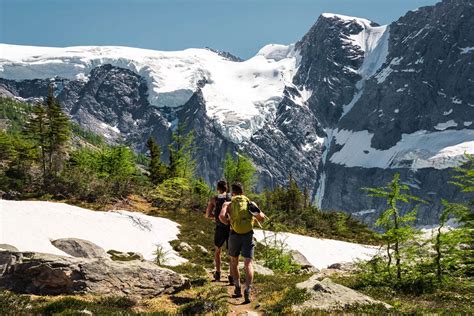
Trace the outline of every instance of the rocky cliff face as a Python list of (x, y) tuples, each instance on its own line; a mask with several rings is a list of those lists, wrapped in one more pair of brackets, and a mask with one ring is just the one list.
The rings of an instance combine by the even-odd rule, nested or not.
[[(381, 26), (369, 20), (332, 14), (323, 14), (305, 36), (294, 45), (267, 45), (253, 58), (243, 61), (229, 54), (208, 50), (192, 50), (170, 53), (144, 51), (133, 49), (123, 51), (105, 47), (94, 49), (71, 48), (51, 51), (46, 55), (36, 54), (20, 60), (12, 53), (0, 63), (0, 92), (32, 101), (45, 96), (49, 82), (54, 83), (58, 97), (71, 117), (85, 127), (103, 135), (112, 142), (125, 138), (137, 151), (145, 151), (144, 144), (149, 136), (155, 137), (164, 149), (163, 159), (167, 159), (166, 145), (170, 142), (171, 131), (179, 124), (194, 132), (197, 146), (198, 174), (211, 183), (221, 176), (221, 165), (226, 153), (241, 150), (252, 158), (260, 174), (259, 188), (284, 184), (291, 172), (300, 185), (312, 191), (314, 199), (322, 208), (344, 210), (371, 222), (384, 208), (383, 202), (368, 198), (360, 191), (361, 187), (381, 185), (389, 181), (395, 172), (400, 172), (414, 192), (434, 203), (420, 207), (419, 223), (435, 223), (440, 209), (439, 198), (463, 199), (457, 190), (445, 184), (453, 173), (450, 168), (460, 164), (463, 152), (474, 153), (474, 91), (473, 86), (474, 4), (467, 0), (446, 0), (436, 5), (411, 11), (389, 26)], [(15, 50), (6, 46), (5, 52)]]
[(419, 206), (418, 224), (434, 224), (441, 209), (440, 201), (443, 197), (450, 200), (463, 199), (457, 189), (447, 183), (454, 173), (448, 168), (457, 164), (463, 152), (472, 152), (474, 147), (473, 136), (474, 105), (473, 84), (474, 70), (472, 66), (473, 56), (469, 48), (474, 46), (473, 30), (474, 8), (472, 1), (452, 1), (441, 2), (432, 7), (425, 7), (408, 13), (388, 27), (387, 50), (385, 61), (372, 75), (361, 82), (359, 91), (355, 96), (356, 100), (349, 111), (340, 118), (336, 128), (327, 129), (328, 134), (325, 158), (320, 169), (319, 194), (318, 199), (322, 208), (344, 209), (372, 222), (384, 208), (383, 201), (366, 197), (358, 188), (382, 185), (390, 180), (394, 173), (399, 172), (412, 189), (412, 193), (426, 199), (431, 204)]

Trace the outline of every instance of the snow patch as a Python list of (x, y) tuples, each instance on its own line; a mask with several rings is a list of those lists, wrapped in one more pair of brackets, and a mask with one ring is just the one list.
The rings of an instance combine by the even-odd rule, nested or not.
[(362, 26), (370, 26), (373, 22), (369, 20), (362, 18), (355, 17), (338, 14), (330, 13), (323, 13), (320, 15), (326, 18), (334, 18), (345, 21), (350, 21), (355, 22)]
[(255, 230), (254, 236), (259, 242), (264, 243), (265, 241), (271, 245), (274, 241), (282, 242), (287, 245), (288, 250), (297, 250), (302, 253), (315, 268), (320, 269), (326, 268), (330, 265), (336, 263), (349, 262), (353, 262), (357, 260), (370, 260), (377, 252), (379, 248), (359, 244), (335, 240), (316, 238), (289, 233), (276, 233), (268, 231)]
[(137, 212), (121, 211), (98, 212), (62, 203), (57, 203), (38, 201), (14, 201), (0, 200), (0, 243), (10, 244), (16, 247), (21, 251), (30, 251), (69, 256), (51, 244), (52, 240), (63, 238), (78, 238), (87, 240), (96, 244), (107, 251), (111, 249), (127, 252), (129, 251), (141, 253), (148, 260), (155, 260), (154, 252), (159, 244), (169, 253), (167, 265), (178, 265), (187, 261), (179, 256), (172, 248), (169, 242), (177, 238), (179, 231), (179, 224), (167, 219), (145, 215)]
[(470, 121), (467, 121), (462, 124), (467, 127), (468, 126), (469, 126), (474, 122)]
[(364, 28), (358, 35), (357, 39), (352, 38), (353, 43), (361, 48), (364, 52), (364, 60), (360, 68), (356, 70), (356, 73), (360, 75), (362, 79), (356, 83), (356, 91), (351, 101), (347, 104), (343, 105), (343, 111), (341, 118), (347, 114), (359, 100), (363, 93), (365, 82), (368, 78), (372, 77), (385, 62), (388, 54), (388, 48), (389, 30), (388, 26), (373, 27), (364, 23)]
[(458, 125), (454, 120), (449, 120), (449, 121), (442, 123), (438, 123), (434, 128), (437, 130), (441, 130), (439, 131), (445, 130), (451, 127), (457, 127)]
[(371, 147), (371, 141), (374, 134), (364, 131), (335, 130), (334, 136), (337, 144), (342, 145), (341, 149), (330, 157), (331, 162), (351, 167), (378, 168), (410, 168), (415, 169), (428, 168), (443, 169), (458, 166), (465, 160), (464, 154), (474, 154), (474, 130), (465, 129), (463, 130), (447, 130), (436, 132), (419, 131), (412, 134), (402, 134), (402, 139), (394, 146), (386, 150), (380, 150)]
[(462, 104), (462, 100), (455, 96), (451, 98), (453, 104)]
[(361, 216), (374, 213), (376, 212), (376, 209), (365, 209), (367, 210), (362, 210), (351, 214), (357, 216)]
[(453, 109), (449, 109), (451, 110), (445, 111), (443, 113), (444, 116), (450, 115), (453, 111)]
[(384, 68), (380, 71), (378, 73), (375, 77), (377, 79), (377, 83), (379, 84), (384, 82), (389, 75), (394, 71), (392, 67), (392, 66), (396, 66), (400, 64), (403, 59), (403, 57), (396, 57), (392, 59), (388, 66)]
[(464, 54), (471, 53), (473, 50), (474, 52), (474, 47), (465, 47), (463, 48), (458, 48), (461, 50), (460, 54)]

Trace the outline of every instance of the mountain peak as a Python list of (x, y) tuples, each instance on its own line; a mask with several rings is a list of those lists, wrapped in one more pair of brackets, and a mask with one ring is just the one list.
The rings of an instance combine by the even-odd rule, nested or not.
[(329, 13), (322, 13), (320, 17), (327, 19), (333, 19), (340, 20), (346, 22), (354, 22), (364, 27), (373, 27), (380, 26), (378, 23), (362, 18), (343, 15), (339, 14)]

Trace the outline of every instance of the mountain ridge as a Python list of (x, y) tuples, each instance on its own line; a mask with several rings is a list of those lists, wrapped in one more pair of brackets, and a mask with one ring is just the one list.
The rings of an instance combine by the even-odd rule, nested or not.
[(207, 49), (190, 49), (179, 52), (152, 52), (148, 50), (120, 48), (128, 54), (119, 58), (109, 47), (88, 48), (87, 54), (75, 48), (64, 48), (61, 54), (38, 54), (39, 50), (17, 53), (19, 47), (4, 55), (6, 45), (0, 44), (3, 58), (0, 62), (0, 90), (17, 97), (37, 99), (45, 95), (48, 83), (53, 82), (59, 99), (73, 119), (85, 127), (109, 136), (110, 142), (123, 137), (137, 150), (144, 151), (144, 143), (149, 135), (154, 136), (165, 150), (163, 159), (167, 159), (166, 145), (170, 142), (171, 131), (180, 123), (184, 123), (186, 131), (196, 131), (198, 171), (208, 182), (214, 182), (220, 175), (222, 161), (226, 152), (244, 151), (256, 164), (260, 177), (258, 189), (284, 184), (291, 173), (300, 185), (309, 189), (314, 200), (322, 209), (340, 209), (350, 213), (363, 214), (362, 219), (371, 222), (384, 207), (381, 203), (365, 196), (359, 191), (360, 187), (384, 185), (396, 171), (411, 181), (416, 194), (429, 198), (434, 203), (429, 207), (420, 207), (420, 224), (434, 223), (441, 208), (439, 198), (457, 198), (456, 189), (444, 189), (451, 168), (461, 163), (463, 151), (474, 154), (473, 133), (474, 109), (472, 56), (474, 15), (473, 4), (465, 0), (445, 0), (435, 5), (411, 11), (388, 26), (381, 26), (369, 20), (332, 14), (322, 14), (302, 39), (291, 45), (266, 44), (252, 59), (236, 62)]

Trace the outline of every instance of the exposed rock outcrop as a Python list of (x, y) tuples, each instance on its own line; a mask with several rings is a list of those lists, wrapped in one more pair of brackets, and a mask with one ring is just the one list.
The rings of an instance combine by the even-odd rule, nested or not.
[(314, 267), (302, 253), (297, 250), (292, 250), (291, 252), (292, 260), (301, 267), (302, 270), (309, 273), (315, 273), (319, 271), (318, 269)]
[(158, 266), (150, 262), (136, 260), (132, 261), (113, 261), (101, 258), (94, 259), (67, 257), (40, 253), (12, 252), (2, 251), (0, 255), (0, 270), (2, 274), (0, 278), (0, 287), (18, 293), (47, 295), (92, 293), (96, 294), (131, 295), (150, 297), (162, 294), (175, 292), (187, 286), (188, 280), (176, 272)]
[(331, 311), (340, 310), (355, 305), (382, 305), (389, 310), (391, 306), (383, 302), (375, 300), (370, 297), (351, 289), (336, 283), (335, 283), (328, 278), (318, 281), (316, 274), (308, 280), (297, 284), (297, 287), (301, 289), (306, 289), (310, 294), (311, 298), (302, 304), (293, 307), (293, 311), (298, 312), (303, 312), (306, 310), (314, 310)]
[(104, 249), (93, 243), (89, 241), (81, 239), (73, 238), (64, 238), (51, 241), (52, 244), (57, 248), (74, 257), (83, 258), (108, 258), (108, 257)]

